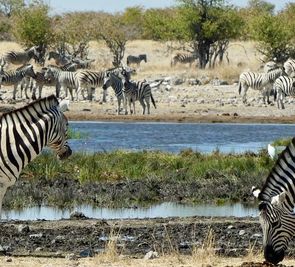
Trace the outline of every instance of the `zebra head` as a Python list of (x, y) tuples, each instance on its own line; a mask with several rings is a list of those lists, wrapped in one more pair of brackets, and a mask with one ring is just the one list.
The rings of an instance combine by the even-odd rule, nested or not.
[[(259, 220), (262, 228), (263, 236), (263, 240), (264, 256), (267, 261), (276, 264), (283, 260), (288, 244), (291, 239), (295, 234), (295, 215), (286, 204), (287, 192), (283, 192), (271, 198), (271, 200), (264, 200), (260, 202), (259, 207), (260, 214), (259, 215)], [(252, 189), (253, 195), (260, 198), (260, 190), (256, 189)]]
[(103, 87), (102, 85), (103, 90), (107, 90), (107, 88), (111, 86), (112, 82), (112, 78), (113, 74), (110, 72), (106, 72), (105, 77), (104, 75)]
[(31, 77), (35, 79), (36, 77), (36, 75), (33, 68), (33, 65), (29, 64), (22, 66), (19, 68), (15, 70), (18, 71), (23, 77), (27, 76), (25, 77)]
[(72, 153), (72, 151), (69, 145), (67, 140), (68, 136), (67, 134), (68, 132), (68, 122), (67, 117), (62, 113), (68, 109), (69, 102), (68, 100), (64, 100), (59, 103), (59, 105), (57, 109), (57, 113), (55, 125), (51, 134), (51, 137), (48, 143), (48, 146), (56, 152), (58, 159), (63, 160), (69, 157)]
[(54, 80), (54, 71), (49, 67), (44, 67), (46, 68), (42, 68), (42, 73), (44, 73), (44, 78), (48, 81)]

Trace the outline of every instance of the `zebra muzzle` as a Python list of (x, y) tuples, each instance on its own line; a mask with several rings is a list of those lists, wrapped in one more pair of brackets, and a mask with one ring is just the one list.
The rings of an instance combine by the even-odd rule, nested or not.
[(60, 160), (64, 160), (71, 156), (72, 155), (72, 151), (70, 147), (68, 147), (67, 151), (66, 149), (64, 153), (60, 154), (58, 154), (58, 159)]

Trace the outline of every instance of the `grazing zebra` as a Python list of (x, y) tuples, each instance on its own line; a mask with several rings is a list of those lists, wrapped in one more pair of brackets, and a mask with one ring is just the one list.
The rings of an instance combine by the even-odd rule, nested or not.
[(198, 60), (198, 55), (194, 53), (178, 53), (172, 57), (171, 62), (171, 67), (177, 66), (175, 65), (178, 63), (185, 64), (189, 63), (189, 67), (191, 67), (192, 63), (196, 62), (197, 58)]
[(17, 87), (24, 77), (30, 77), (34, 78), (37, 76), (36, 75), (33, 69), (33, 66), (29, 64), (30, 65), (26, 65), (19, 68), (14, 71), (9, 71), (5, 72), (1, 75), (2, 77), (2, 79), (1, 84), (4, 85), (8, 86), (12, 85), (14, 86), (13, 95), (13, 99), (17, 99), (16, 98)]
[(295, 78), (293, 78), (286, 76), (280, 76), (280, 77), (276, 79), (273, 86), (275, 98), (277, 101), (277, 107), (280, 109), (285, 109), (283, 101), (286, 95), (287, 96), (295, 96)]
[(14, 185), (24, 167), (36, 157), (46, 145), (55, 151), (59, 159), (65, 159), (69, 157), (72, 152), (67, 142), (67, 133), (68, 123), (67, 119), (63, 113), (66, 110), (67, 106), (65, 101), (59, 104), (55, 96), (50, 96), (31, 103), (26, 106), (4, 114), (0, 118), (0, 142), (1, 146), (0, 161), (0, 212), (1, 214), (2, 201), (8, 187)]
[(287, 75), (291, 77), (294, 77), (295, 73), (295, 60), (290, 58), (284, 63), (284, 65), (283, 66)]
[(123, 83), (121, 78), (111, 72), (110, 72), (108, 73), (107, 73), (104, 79), (103, 90), (107, 90), (107, 88), (111, 86), (113, 89), (117, 98), (118, 103), (117, 108), (117, 113), (119, 116), (120, 112), (121, 100), (123, 103), (125, 112), (125, 116), (127, 114), (127, 110), (125, 96), (123, 90)]
[(40, 56), (39, 48), (38, 46), (34, 46), (29, 49), (25, 51), (18, 51), (20, 52), (10, 51), (8, 52), (2, 56), (2, 60), (3, 60), (8, 64), (10, 63), (16, 65), (23, 65), (28, 63), (32, 58), (38, 61)]
[(267, 73), (247, 72), (245, 72), (241, 73), (239, 80), (239, 92), (240, 96), (242, 93), (242, 100), (245, 105), (246, 101), (246, 93), (249, 87), (256, 90), (260, 90), (262, 93), (263, 97), (263, 101), (265, 104), (265, 98), (267, 98), (267, 103), (270, 103), (269, 98), (270, 91), (272, 90), (272, 84), (274, 83), (275, 79), (284, 74), (284, 70), (280, 68), (277, 68)]
[(52, 82), (56, 82), (56, 97), (60, 98), (59, 97), (61, 89), (64, 89), (67, 98), (67, 89), (69, 89), (71, 96), (71, 100), (74, 100), (72, 89), (76, 89), (77, 92), (78, 87), (77, 72), (65, 71), (64, 71), (57, 67), (51, 66), (47, 66), (47, 68), (45, 72), (44, 77), (46, 80), (51, 80)]
[(50, 51), (48, 55), (48, 60), (53, 59), (54, 59), (56, 65), (61, 66), (65, 65), (66, 64), (71, 63), (72, 59), (70, 56), (63, 55), (59, 53), (54, 51)]
[(147, 106), (147, 113), (150, 114), (150, 99), (156, 109), (156, 105), (152, 94), (150, 85), (146, 81), (140, 82), (142, 81), (131, 81), (128, 76), (129, 75), (125, 75), (124, 90), (125, 97), (129, 104), (130, 112), (132, 115), (131, 104), (132, 102), (133, 104), (133, 110), (134, 114), (136, 114), (135, 105), (135, 101), (139, 101), (143, 109), (143, 114), (145, 114), (145, 109)]
[(273, 168), (267, 178), (261, 191), (255, 187), (252, 187), (252, 194), (261, 201), (259, 205), (260, 215), (260, 221), (263, 233), (263, 238), (264, 256), (267, 261), (276, 264), (283, 260), (285, 252), (288, 247), (288, 243), (295, 234), (295, 215), (293, 211), (295, 204), (295, 138), (293, 138), (291, 142), (280, 155)]
[(132, 64), (136, 64), (139, 68), (139, 66), (141, 62), (142, 61), (147, 62), (147, 58), (146, 54), (140, 54), (139, 56), (135, 56), (129, 55), (127, 58), (127, 65), (130, 66)]

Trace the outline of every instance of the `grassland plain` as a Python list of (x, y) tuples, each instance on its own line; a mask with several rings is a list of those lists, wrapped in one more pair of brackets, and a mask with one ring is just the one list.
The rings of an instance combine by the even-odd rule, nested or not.
[[(172, 224), (173, 219), (156, 219), (142, 220), (140, 226), (137, 221), (106, 222), (98, 220), (77, 220), (49, 222), (1, 222), (0, 242), (2, 253), (8, 256), (0, 258), (0, 266), (127, 266), (240, 266), (246, 262), (262, 262), (261, 247), (261, 232), (257, 219), (240, 223), (238, 218), (222, 219), (219, 224), (209, 223), (215, 225), (214, 238), (208, 240), (201, 226), (196, 233), (197, 221), (205, 222), (206, 218), (180, 218)], [(240, 73), (245, 70), (258, 70), (260, 66), (259, 55), (255, 49), (255, 42), (231, 42), (229, 50), (229, 62), (210, 70), (202, 70), (180, 66), (170, 68), (171, 54), (167, 53), (167, 44), (151, 41), (138, 40), (127, 43), (125, 58), (129, 54), (138, 55), (146, 52), (149, 62), (141, 64), (134, 79), (141, 80), (153, 80), (168, 77), (172, 80), (181, 79), (184, 83), (152, 89), (158, 109), (151, 108), (151, 116), (133, 115), (116, 115), (116, 100), (112, 91), (108, 91), (107, 103), (101, 103), (102, 89), (97, 87), (94, 101), (90, 103), (86, 101), (72, 102), (67, 115), (70, 120), (131, 120), (215, 122), (293, 122), (295, 117), (292, 99), (286, 104), (286, 110), (278, 110), (275, 105), (264, 106), (261, 101), (259, 92), (249, 89), (248, 94), (250, 105), (244, 107), (238, 94), (237, 82)], [(142, 194), (172, 177), (172, 186), (177, 181), (184, 180), (171, 190), (166, 190), (164, 196), (181, 200), (186, 193), (179, 189), (193, 190), (201, 184), (207, 191), (207, 186), (211, 184), (211, 189), (216, 189), (216, 179), (222, 179), (223, 188), (217, 191), (223, 195), (216, 195), (215, 201), (248, 197), (248, 184), (261, 184), (272, 164), (264, 154), (257, 157), (225, 159), (219, 154), (200, 161), (207, 163), (192, 171), (190, 163), (200, 159), (201, 155), (188, 154), (185, 159), (184, 155), (153, 155), (155, 159), (139, 169), (139, 164), (133, 163), (132, 173), (127, 173), (114, 169), (114, 165), (107, 165), (103, 158), (110, 156), (116, 161), (120, 152), (116, 155), (101, 154), (83, 165), (83, 155), (77, 155), (70, 165), (64, 169), (52, 159), (48, 160), (47, 155), (42, 156), (25, 170), (19, 184), (8, 192), (5, 202), (7, 206), (19, 206), (32, 204), (31, 200), (50, 203), (54, 196), (62, 201), (54, 204), (63, 206), (68, 200), (73, 200), (72, 182), (77, 185), (94, 181), (89, 172), (90, 164), (98, 171), (95, 175), (107, 184), (108, 178), (111, 184), (119, 184), (126, 178), (135, 184), (146, 173), (154, 168), (158, 171), (154, 178), (144, 177), (148, 183), (142, 188), (142, 183), (133, 188), (133, 200), (125, 198), (133, 204), (143, 201), (159, 201), (161, 196), (154, 194)], [(102, 42), (91, 42), (89, 57), (95, 59), (94, 70), (101, 70), (110, 67), (111, 55)], [(103, 252), (91, 258), (79, 258), (79, 251), (92, 248), (92, 240), (96, 242), (103, 233), (110, 233), (110, 229), (117, 229), (114, 239), (108, 234), (108, 242), (102, 242)], [(123, 248), (117, 237), (123, 228), (129, 233), (139, 229), (139, 237), (129, 255)], [(21, 100), (11, 101), (12, 88), (2, 86), (1, 91), (2, 102), (0, 112), (24, 105), (30, 100)], [(10, 50), (22, 49), (18, 44), (9, 42), (0, 42), (0, 53)], [(149, 250), (156, 250), (160, 257), (152, 260), (143, 260), (143, 254)], [(136, 154), (129, 154), (129, 159), (125, 162), (128, 166), (140, 155)], [(203, 85), (188, 85), (188, 79), (199, 79)], [(216, 250), (227, 251), (222, 244), (232, 253), (244, 251), (239, 254), (218, 254)], [(60, 190), (53, 193), (45, 190), (55, 184)], [(95, 198), (96, 205), (114, 203)], [(235, 190), (240, 177), (245, 177), (239, 191)], [(44, 96), (54, 93), (54, 88), (45, 88)], [(180, 243), (189, 250), (187, 255), (179, 250)], [(30, 187), (34, 197), (26, 195), (25, 187)], [(167, 235), (167, 230), (171, 224), (176, 225), (172, 233)], [(13, 257), (18, 250), (18, 255), (32, 255), (40, 257)], [(283, 262), (288, 265), (294, 265), (294, 260), (290, 259)], [(117, 192), (109, 195), (115, 199), (121, 195)], [(254, 234), (258, 234), (258, 241), (250, 239)], [(65, 180), (69, 173), (77, 176)], [(292, 244), (289, 257), (295, 253)], [(192, 243), (192, 236), (197, 236), (196, 243)], [(201, 201), (196, 196), (189, 201)], [(136, 257), (138, 249), (142, 249), (140, 256)], [(220, 81), (226, 81), (227, 85), (220, 85)], [(183, 243), (183, 240), (190, 240), (190, 244)], [(102, 165), (97, 167), (97, 161), (101, 161)], [(82, 246), (76, 246), (72, 243), (78, 242)], [(60, 244), (60, 249), (51, 250)], [(137, 103), (137, 114), (141, 113)], [(120, 200), (124, 204), (125, 194)], [(80, 259), (75, 260), (71, 252)], [(194, 181), (197, 173), (202, 174)], [(242, 266), (263, 266), (247, 264)], [(166, 164), (161, 165), (161, 157)], [(168, 186), (164, 183), (160, 190)], [(236, 195), (226, 195), (234, 191)], [(46, 198), (46, 191), (51, 198)], [(193, 221), (188, 226), (188, 219)], [(51, 163), (43, 165), (46, 160)], [(240, 235), (242, 229), (246, 234)], [(137, 191), (142, 195), (134, 195)], [(89, 193), (89, 187), (84, 191)], [(47, 225), (52, 223), (52, 229)], [(185, 232), (186, 239), (182, 238)], [(91, 228), (94, 223), (95, 229)]]

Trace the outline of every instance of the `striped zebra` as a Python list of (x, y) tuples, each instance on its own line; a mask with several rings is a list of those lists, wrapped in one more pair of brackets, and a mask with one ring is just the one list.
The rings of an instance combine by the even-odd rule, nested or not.
[(30, 77), (34, 78), (37, 76), (36, 75), (33, 69), (33, 66), (29, 64), (30, 65), (25, 65), (19, 68), (14, 71), (6, 71), (1, 75), (2, 77), (1, 85), (9, 86), (13, 85), (14, 86), (13, 95), (13, 99), (16, 99), (17, 86), (20, 84), (24, 77)]
[(63, 55), (59, 53), (54, 51), (50, 51), (48, 54), (48, 60), (54, 59), (56, 65), (61, 66), (65, 65), (66, 64), (71, 63), (72, 59), (70, 56)]
[(0, 161), (0, 212), (1, 214), (2, 201), (8, 187), (14, 185), (24, 167), (36, 157), (42, 150), (46, 146), (54, 150), (60, 160), (68, 158), (72, 152), (67, 142), (67, 133), (68, 123), (67, 119), (63, 113), (66, 110), (67, 106), (65, 101), (59, 104), (55, 96), (50, 96), (31, 103), (26, 106), (4, 114), (0, 118), (0, 142), (1, 146)]
[(117, 108), (117, 113), (119, 116), (120, 112), (121, 102), (123, 102), (125, 112), (125, 116), (127, 114), (127, 110), (125, 97), (123, 89), (123, 82), (121, 78), (111, 72), (110, 72), (108, 73), (107, 73), (104, 79), (103, 90), (107, 90), (107, 88), (111, 86), (112, 87), (117, 98), (118, 103)]
[[(92, 93), (95, 88), (103, 86), (105, 78), (110, 72), (118, 76), (122, 76), (121, 73), (124, 69), (125, 72), (133, 72), (134, 70), (128, 67), (126, 68), (121, 67), (117, 68), (114, 68), (103, 71), (82, 70), (81, 70), (77, 72), (78, 88), (77, 94), (81, 92), (82, 94), (84, 90), (88, 92), (88, 100), (92, 101)], [(106, 90), (103, 90), (103, 102), (106, 102)]]
[(47, 66), (45, 71), (44, 78), (53, 82), (56, 82), (56, 97), (59, 98), (60, 96), (60, 91), (64, 91), (65, 93), (66, 98), (67, 96), (67, 89), (69, 89), (71, 95), (71, 99), (74, 100), (73, 94), (72, 90), (75, 89), (77, 93), (78, 86), (77, 73), (78, 72), (64, 71), (57, 67), (53, 66)]
[(259, 215), (263, 233), (263, 240), (264, 256), (267, 261), (276, 264), (283, 260), (286, 249), (287, 250), (289, 242), (295, 234), (295, 215), (293, 211), (295, 204), (295, 138), (293, 138), (289, 145), (286, 148), (280, 155), (273, 168), (267, 178), (261, 192), (257, 187), (252, 187), (252, 194), (261, 201), (259, 205), (260, 215)]
[(286, 76), (280, 76), (280, 77), (276, 79), (273, 86), (275, 98), (277, 102), (277, 107), (280, 109), (285, 109), (283, 101), (286, 95), (287, 96), (295, 96), (295, 78), (293, 78)]
[(172, 57), (171, 62), (171, 67), (177, 66), (176, 65), (177, 63), (184, 64), (185, 64), (189, 63), (189, 67), (191, 67), (192, 63), (196, 62), (197, 58), (198, 60), (198, 55), (194, 53), (178, 53)]
[(267, 97), (267, 101), (268, 105), (270, 103), (269, 99), (270, 91), (272, 90), (272, 86), (275, 80), (275, 79), (284, 74), (284, 70), (280, 68), (277, 68), (267, 73), (247, 72), (242, 72), (239, 78), (239, 92), (240, 96), (242, 93), (242, 100), (245, 105), (246, 101), (246, 94), (249, 87), (253, 88), (252, 89), (261, 91), (263, 96), (263, 100), (264, 104)]
[(156, 108), (156, 105), (152, 94), (150, 84), (145, 81), (132, 81), (126, 76), (125, 75), (124, 88), (124, 93), (127, 101), (129, 105), (130, 112), (132, 115), (131, 103), (133, 103), (133, 113), (136, 114), (135, 105), (135, 101), (139, 101), (143, 109), (143, 114), (145, 114), (145, 110), (147, 106), (147, 113), (150, 114), (150, 99), (152, 102), (154, 107)]
[(283, 66), (287, 75), (291, 77), (294, 77), (295, 73), (295, 60), (290, 58), (288, 59), (287, 59)]
[(23, 65), (28, 63), (32, 58), (38, 61), (40, 56), (39, 48), (38, 46), (34, 46), (29, 49), (24, 51), (14, 52), (16, 51), (10, 51), (3, 55), (2, 58), (6, 63), (7, 64), (12, 63), (10, 64), (19, 65)]
[(141, 61), (147, 62), (147, 55), (145, 54), (141, 54), (137, 56), (135, 56), (129, 55), (127, 58), (127, 66), (130, 66), (132, 64), (136, 64), (139, 68)]

